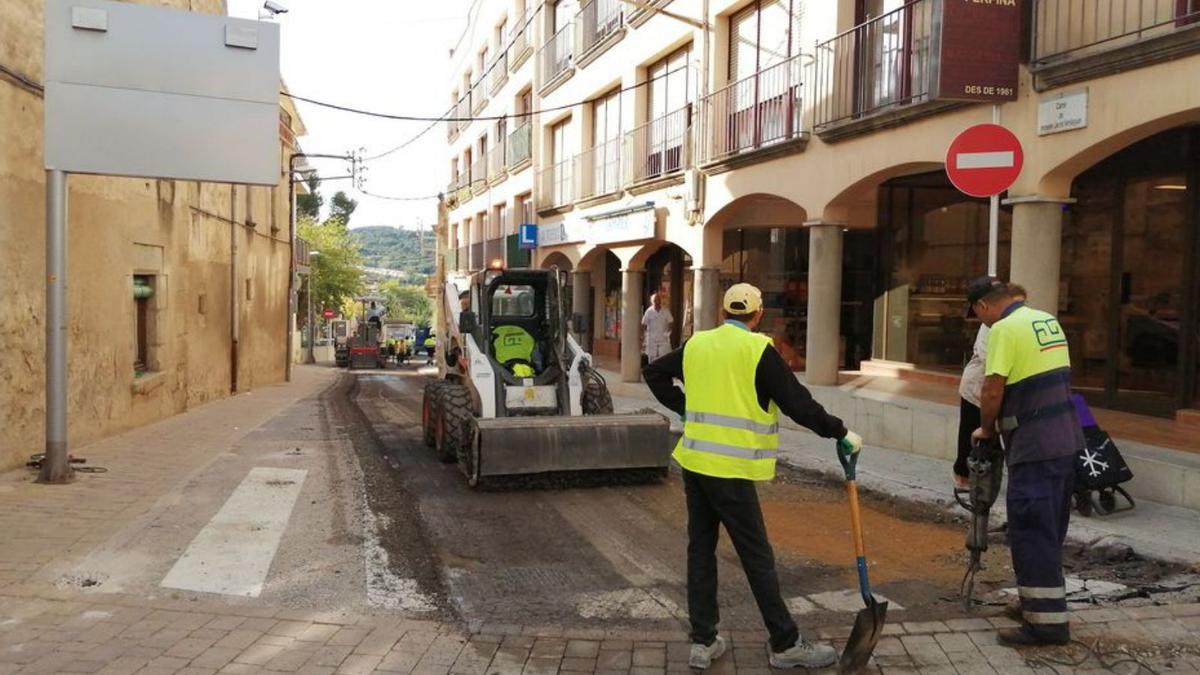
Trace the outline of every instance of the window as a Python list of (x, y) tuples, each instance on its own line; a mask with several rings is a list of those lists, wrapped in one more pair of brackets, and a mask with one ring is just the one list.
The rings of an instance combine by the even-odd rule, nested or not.
[(797, 28), (799, 13), (798, 9), (793, 9), (793, 15), (789, 21), (789, 7), (796, 0), (758, 0), (731, 18), (730, 30), (729, 67), (728, 76), (730, 82), (741, 80), (800, 53), (798, 42), (793, 35)]
[(681, 109), (693, 101), (695, 90), (693, 82), (692, 57), (692, 48), (689, 44), (648, 67), (646, 76), (650, 81), (647, 98), (647, 120), (654, 120)]
[(617, 190), (620, 177), (621, 119), (620, 103), (622, 102), (619, 88), (593, 102), (592, 137), (593, 146), (592, 161), (585, 169), (591, 172), (590, 184), (584, 183), (588, 195), (597, 195), (608, 194)]
[(573, 199), (573, 171), (571, 156), (568, 152), (568, 142), (570, 126), (570, 117), (554, 125), (551, 130), (551, 183), (549, 187), (550, 206), (562, 206), (567, 204)]
[(493, 318), (508, 317), (534, 317), (536, 297), (534, 289), (527, 285), (502, 285), (496, 289), (492, 298), (492, 305), (491, 314)]
[(508, 21), (506, 16), (498, 25), (495, 30), (495, 42), (497, 54), (500, 54), (506, 50), (508, 38)]
[[(527, 114), (533, 111), (532, 100), (532, 88), (527, 88), (518, 95), (517, 107), (516, 112), (519, 114)], [(528, 117), (524, 118), (522, 123), (528, 123)]]
[(531, 224), (535, 222), (534, 218), (532, 197), (530, 192), (516, 197), (516, 214), (520, 224)]
[(500, 237), (515, 233), (515, 229), (510, 231), (508, 220), (508, 207), (506, 203), (495, 205), (494, 209), (493, 224), (496, 237)]
[(155, 277), (151, 275), (134, 275), (132, 292), (135, 306), (135, 347), (134, 366), (135, 376), (155, 370), (157, 365), (154, 361), (152, 351), (155, 336), (154, 325), (155, 312), (153, 304), (153, 300), (155, 293)]
[(683, 169), (683, 150), (687, 135), (690, 113), (689, 107), (695, 96), (693, 77), (691, 44), (648, 66), (647, 113), (648, 126), (635, 138), (635, 151), (640, 156), (634, 157), (634, 180), (656, 177)]

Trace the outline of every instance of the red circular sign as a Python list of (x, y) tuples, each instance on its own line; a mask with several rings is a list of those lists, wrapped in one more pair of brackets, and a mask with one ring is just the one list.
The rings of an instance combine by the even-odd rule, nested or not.
[(322, 314), (324, 318), (328, 319), (332, 319), (335, 315), (334, 309), (325, 308)]
[(948, 177), (955, 187), (965, 194), (976, 197), (988, 197), (1001, 193), (1010, 187), (1021, 172), (1023, 161), (1023, 151), (1019, 140), (1012, 132), (1001, 126), (993, 124), (981, 124), (970, 127), (959, 134), (952, 142), (947, 152), (945, 164)]

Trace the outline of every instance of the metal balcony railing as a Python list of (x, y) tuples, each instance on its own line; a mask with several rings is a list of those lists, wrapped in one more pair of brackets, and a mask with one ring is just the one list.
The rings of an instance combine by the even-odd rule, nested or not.
[(657, 118), (636, 128), (625, 136), (626, 185), (631, 185), (669, 175), (681, 171), (689, 165), (691, 160), (689, 149), (690, 143), (691, 105)]
[(469, 246), (461, 246), (457, 248), (456, 260), (458, 271), (470, 271)]
[(503, 86), (508, 81), (508, 73), (505, 54), (501, 52), (488, 68), (488, 75), (487, 75), (489, 90), (492, 95), (496, 95)]
[(801, 137), (803, 130), (801, 110), (801, 58), (796, 56), (726, 86), (700, 101), (700, 110), (703, 129), (702, 161), (706, 163), (720, 161), (737, 155), (754, 151), (778, 143)]
[(532, 126), (526, 119), (525, 123), (513, 130), (508, 136), (506, 144), (507, 152), (507, 166), (511, 168), (529, 160), (531, 155)]
[(301, 267), (306, 267), (310, 264), (310, 259), (311, 246), (304, 238), (296, 237), (293, 244), (294, 264)]
[(487, 188), (487, 178), (488, 154), (486, 151), (479, 154), (473, 162), (471, 166), (470, 185), (474, 192), (478, 193)]
[(529, 20), (526, 14), (521, 14), (512, 26), (515, 31), (511, 46), (507, 53), (509, 69), (514, 72), (526, 61), (533, 51), (530, 37), (533, 24), (526, 25)]
[(487, 93), (485, 90), (485, 76), (481, 74), (472, 85), (470, 91), (471, 107), (470, 105), (471, 114), (477, 114), (482, 111), (488, 101)]
[(906, 5), (866, 22), (817, 45), (811, 86), (814, 99), (814, 126), (818, 130), (907, 105), (928, 100), (933, 62), (930, 47), (935, 28), (933, 0), (914, 0)]
[(454, 141), (458, 136), (460, 128), (458, 122), (452, 119), (456, 117), (457, 105), (453, 105), (446, 113), (446, 117), (450, 118), (446, 123), (447, 135), (448, 141)]
[(555, 80), (572, 67), (574, 39), (575, 32), (573, 23), (564, 27), (548, 39), (539, 52), (539, 57), (541, 61), (542, 86)]
[(506, 153), (505, 148), (502, 144), (492, 147), (488, 154), (487, 180), (494, 183), (506, 176)]
[(1200, 27), (1200, 0), (1033, 0), (1032, 65), (1036, 68), (1077, 57), (1130, 45), (1140, 41), (1169, 35), (1182, 29)]
[(622, 139), (618, 137), (601, 143), (577, 156), (575, 174), (578, 179), (578, 195), (581, 200), (616, 193), (622, 189), (621, 170)]
[(486, 263), (483, 257), (483, 242), (479, 241), (470, 245), (470, 265), (469, 270), (482, 270)]
[(571, 204), (575, 198), (573, 169), (575, 160), (571, 158), (545, 168), (538, 173), (539, 202), (547, 208), (558, 208)]
[(579, 53), (581, 57), (589, 52), (608, 37), (618, 31), (622, 27), (624, 2), (620, 0), (592, 0), (581, 9), (575, 21), (579, 31), (578, 43)]
[(458, 129), (460, 133), (470, 125), (469, 119), (472, 115), (471, 108), (471, 97), (470, 92), (458, 101), (454, 115), (457, 120)]

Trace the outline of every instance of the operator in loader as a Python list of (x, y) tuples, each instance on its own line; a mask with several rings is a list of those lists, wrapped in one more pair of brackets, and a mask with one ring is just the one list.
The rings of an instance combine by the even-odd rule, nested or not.
[(1071, 396), (1069, 352), (1066, 336), (1054, 315), (1029, 307), (1014, 297), (1013, 287), (993, 277), (979, 277), (968, 286), (968, 314), (977, 315), (990, 329), (987, 340), (985, 379), (981, 396), (981, 426), (972, 434), (976, 443), (994, 443), (1002, 437), (1009, 475), (1007, 496), (1008, 532), (1021, 609), (1021, 626), (999, 631), (996, 639), (1004, 645), (1065, 645), (1070, 639), (1062, 562), (1062, 551), (1071, 512), (1075, 457), (1085, 443)]
[(525, 329), (515, 325), (500, 325), (493, 328), (493, 346), (495, 359), (509, 369), (518, 378), (530, 378), (535, 376), (536, 370), (537, 345), (535, 339)]
[[(689, 666), (705, 669), (726, 650), (725, 640), (718, 635), (718, 583), (716, 550), (721, 524), (725, 528), (737, 552), (770, 636), (769, 661), (773, 667), (823, 668), (832, 665), (839, 657), (831, 645), (813, 643), (802, 637), (783, 599), (754, 481), (769, 481), (775, 476), (779, 411), (825, 438), (841, 439), (857, 453), (862, 447), (862, 438), (846, 429), (841, 419), (830, 415), (795, 378), (768, 337), (754, 332), (763, 318), (762, 293), (750, 284), (738, 283), (724, 294), (725, 323), (714, 329), (697, 332), (682, 348), (673, 351), (646, 366), (643, 377), (659, 402), (685, 419), (683, 436), (672, 455), (682, 468), (688, 513), (688, 602), (691, 627)], [(686, 394), (672, 382), (679, 378), (686, 386)]]

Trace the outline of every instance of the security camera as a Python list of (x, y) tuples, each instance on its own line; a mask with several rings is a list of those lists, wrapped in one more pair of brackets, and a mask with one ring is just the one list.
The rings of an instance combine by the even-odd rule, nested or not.
[(286, 13), (289, 11), (287, 7), (279, 3), (272, 0), (266, 0), (263, 5), (263, 9), (275, 16)]

